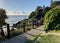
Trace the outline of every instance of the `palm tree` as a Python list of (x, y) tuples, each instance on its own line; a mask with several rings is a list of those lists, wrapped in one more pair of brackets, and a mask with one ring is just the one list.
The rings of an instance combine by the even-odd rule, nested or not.
[(0, 9), (0, 25), (1, 35), (4, 36), (4, 32), (2, 26), (6, 24), (5, 21), (6, 17), (7, 19), (6, 11), (4, 9)]

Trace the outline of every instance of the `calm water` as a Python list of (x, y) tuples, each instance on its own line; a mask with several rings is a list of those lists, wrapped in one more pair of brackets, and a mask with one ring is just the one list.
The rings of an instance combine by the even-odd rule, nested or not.
[(11, 25), (17, 23), (19, 21), (24, 20), (22, 19), (27, 19), (28, 17), (28, 15), (10, 15), (9, 15), (7, 20), (6, 18), (6, 22), (10, 24)]

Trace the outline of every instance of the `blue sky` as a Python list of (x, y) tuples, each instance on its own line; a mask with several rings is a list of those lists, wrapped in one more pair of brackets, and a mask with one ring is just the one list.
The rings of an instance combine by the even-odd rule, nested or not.
[[(7, 10), (7, 12), (13, 15), (14, 14), (16, 13), (18, 16), (18, 14), (22, 15), (26, 15), (24, 14), (29, 15), (30, 12), (34, 11), (37, 6), (44, 6), (42, 5), (49, 6), (50, 4), (50, 0), (0, 0), (0, 8), (3, 8)], [(8, 15), (9, 15), (10, 14), (8, 14)]]

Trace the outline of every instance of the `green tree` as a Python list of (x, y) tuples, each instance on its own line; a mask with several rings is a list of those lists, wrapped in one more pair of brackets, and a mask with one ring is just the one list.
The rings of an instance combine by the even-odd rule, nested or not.
[(52, 1), (51, 8), (53, 8), (60, 5), (60, 1), (54, 1), (53, 3)]
[(46, 14), (44, 18), (44, 23), (46, 31), (47, 30), (60, 30), (60, 6), (56, 6), (58, 7), (52, 9), (48, 12)]
[(34, 20), (35, 18), (38, 22), (39, 19), (43, 25), (44, 17), (46, 13), (47, 12), (52, 8), (48, 7), (44, 7), (46, 6), (40, 7), (42, 6), (36, 6), (38, 7), (34, 10), (36, 11), (31, 12), (30, 17), (29, 15), (29, 19)]
[(6, 24), (5, 21), (6, 17), (7, 19), (6, 11), (4, 9), (0, 9), (0, 23), (1, 35), (5, 36), (4, 35), (4, 32), (2, 26)]
[(43, 14), (43, 8), (41, 6), (37, 6), (36, 11), (35, 9), (36, 16), (34, 17), (38, 20), (40, 20)]
[(35, 11), (31, 12), (31, 13), (29, 17), (29, 19), (33, 18), (36, 14), (35, 15)]
[(52, 8), (50, 7), (46, 6), (48, 7), (44, 7), (46, 8), (42, 10), (44, 10), (43, 15), (43, 19), (46, 13), (47, 12)]
[(39, 20), (42, 16), (42, 14), (43, 10), (41, 6), (36, 6), (38, 7), (34, 10), (36, 11), (31, 12), (30, 17), (29, 15), (29, 19), (38, 19)]

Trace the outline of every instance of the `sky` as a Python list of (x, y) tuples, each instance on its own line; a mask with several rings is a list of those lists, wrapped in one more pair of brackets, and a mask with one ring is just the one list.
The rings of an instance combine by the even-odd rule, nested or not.
[(6, 10), (8, 16), (9, 15), (28, 15), (33, 11), (35, 10), (37, 6), (44, 6), (42, 5), (49, 6), (50, 4), (50, 0), (0, 0), (0, 8), (2, 8)]

